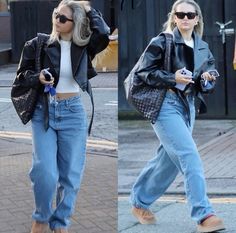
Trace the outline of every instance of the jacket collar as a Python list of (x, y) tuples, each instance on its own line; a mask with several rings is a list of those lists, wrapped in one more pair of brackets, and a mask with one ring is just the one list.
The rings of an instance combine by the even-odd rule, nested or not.
[[(198, 72), (201, 67), (206, 61), (205, 53), (201, 52), (204, 50), (209, 48), (208, 47), (207, 43), (204, 42), (197, 33), (193, 32), (192, 37), (193, 35), (194, 43), (194, 72)], [(178, 44), (185, 44), (184, 40), (182, 36), (177, 27), (175, 29), (174, 27), (173, 34), (174, 38), (174, 42)]]
[[(44, 49), (46, 54), (47, 54), (53, 67), (55, 71), (59, 78), (60, 72), (60, 66), (61, 52), (60, 43), (57, 41), (55, 41), (46, 45)], [(73, 76), (75, 76), (77, 71), (78, 70), (81, 59), (82, 56), (85, 51), (86, 47), (84, 45), (83, 47), (79, 46), (72, 42), (71, 45), (71, 56), (72, 70)]]
[[(196, 47), (198, 49), (202, 49), (206, 48), (206, 43), (203, 42), (199, 35), (195, 32), (193, 32), (192, 36), (194, 40), (194, 47)], [(176, 26), (173, 30), (173, 34), (175, 43), (180, 43), (185, 44), (184, 40), (180, 32)]]
[(184, 40), (182, 36), (177, 27), (175, 27), (173, 31), (174, 42), (180, 44), (185, 44)]

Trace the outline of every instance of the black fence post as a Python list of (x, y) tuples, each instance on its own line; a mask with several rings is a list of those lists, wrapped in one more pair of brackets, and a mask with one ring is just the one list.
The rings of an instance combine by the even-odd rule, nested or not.
[(38, 32), (51, 33), (51, 17), (53, 10), (57, 5), (59, 1), (10, 1), (11, 23), (12, 47), (12, 62), (18, 62), (20, 57), (21, 52), (25, 42), (30, 39), (36, 36)]

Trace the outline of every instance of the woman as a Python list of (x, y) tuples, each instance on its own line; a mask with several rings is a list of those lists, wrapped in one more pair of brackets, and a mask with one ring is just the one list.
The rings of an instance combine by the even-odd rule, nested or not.
[[(47, 40), (41, 52), (41, 62), (42, 70), (39, 74), (35, 72), (35, 62), (37, 42), (37, 38), (32, 39), (25, 44), (17, 73), (17, 78), (25, 85), (38, 88), (39, 92), (39, 99), (32, 118), (33, 158), (32, 168), (30, 172), (30, 176), (33, 187), (36, 208), (32, 216), (34, 221), (32, 227), (31, 233), (44, 233), (48, 231), (48, 226), (56, 233), (66, 233), (70, 222), (69, 220), (74, 208), (84, 169), (86, 150), (87, 128), (87, 121), (85, 111), (81, 102), (80, 95), (80, 89), (85, 90), (92, 96), (90, 85), (87, 79), (97, 75), (91, 64), (91, 59), (99, 52), (106, 48), (109, 42), (109, 29), (102, 18), (100, 13), (91, 7), (87, 1), (75, 1), (67, 0), (60, 3), (58, 7), (54, 10), (52, 18), (53, 28), (50, 37), (46, 35)], [(54, 210), (52, 204), (56, 191), (56, 205)], [(52, 89), (51, 96), (46, 92)], [(46, 95), (46, 104), (44, 101)]]
[(192, 131), (195, 117), (194, 96), (198, 96), (203, 101), (201, 93), (203, 91), (201, 82), (209, 83), (212, 88), (214, 86), (215, 76), (211, 75), (210, 70), (214, 69), (214, 60), (207, 44), (201, 40), (203, 29), (203, 21), (201, 11), (197, 3), (192, 0), (179, 0), (174, 3), (168, 19), (165, 25), (165, 31), (173, 35), (173, 43), (171, 60), (172, 72), (168, 72), (162, 69), (165, 51), (165, 36), (161, 34), (153, 39), (146, 49), (142, 60), (136, 73), (139, 79), (150, 85), (157, 87), (166, 89), (166, 94), (156, 121), (152, 126), (160, 141), (160, 146), (155, 157), (150, 161), (142, 171), (135, 183), (131, 192), (132, 212), (142, 224), (153, 224), (156, 220), (154, 215), (149, 209), (150, 205), (163, 195), (167, 189), (175, 179), (179, 171), (184, 175), (186, 196), (191, 208), (191, 216), (193, 220), (197, 222), (198, 231), (203, 232), (211, 232), (224, 229), (223, 221), (216, 216), (214, 212), (207, 196), (202, 164), (197, 148), (192, 137)]

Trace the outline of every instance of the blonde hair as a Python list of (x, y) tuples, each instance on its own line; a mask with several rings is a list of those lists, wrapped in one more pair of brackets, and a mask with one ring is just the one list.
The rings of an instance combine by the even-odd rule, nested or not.
[(196, 32), (201, 38), (203, 34), (203, 30), (204, 26), (202, 13), (200, 8), (198, 4), (193, 0), (177, 0), (173, 5), (171, 11), (168, 15), (168, 20), (164, 23), (163, 28), (164, 31), (169, 32), (171, 33), (176, 26), (174, 21), (174, 17), (175, 15), (176, 9), (179, 4), (186, 3), (191, 5), (194, 6), (194, 7), (199, 18), (198, 24), (194, 26), (194, 32)]
[[(88, 44), (91, 36), (92, 32), (90, 28), (90, 24), (89, 20), (86, 16), (86, 13), (84, 7), (78, 2), (80, 1), (67, 0), (63, 0), (58, 6), (58, 7), (65, 6), (71, 9), (72, 13), (73, 23), (74, 23), (72, 37), (73, 42), (79, 46), (84, 46)], [(59, 37), (60, 35), (61, 34), (56, 31), (55, 23), (56, 21), (55, 17), (55, 13), (56, 9), (54, 9), (54, 11), (52, 15), (52, 31), (50, 35), (49, 43), (53, 43), (55, 41), (59, 41)]]

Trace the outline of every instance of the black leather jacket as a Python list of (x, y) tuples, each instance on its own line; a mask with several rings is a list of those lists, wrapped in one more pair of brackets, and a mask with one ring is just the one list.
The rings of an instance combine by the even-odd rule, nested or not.
[[(93, 102), (91, 86), (88, 80), (89, 79), (97, 75), (95, 70), (92, 65), (91, 61), (96, 54), (100, 52), (106, 48), (109, 42), (109, 36), (110, 30), (109, 28), (103, 19), (99, 11), (92, 8), (87, 14), (87, 16), (90, 20), (90, 26), (92, 33), (89, 44), (88, 45), (81, 47), (72, 42), (71, 47), (71, 53), (72, 71), (74, 79), (76, 80), (82, 90), (88, 92), (91, 98), (92, 104)], [(39, 78), (39, 73), (35, 72), (36, 49), (38, 41), (37, 37), (26, 42), (24, 47), (22, 53), (17, 72), (17, 77), (20, 81), (23, 86), (27, 86), (39, 89), (40, 94), (43, 95), (44, 86), (40, 83)], [(48, 68), (50, 72), (54, 78), (54, 87), (58, 85), (60, 70), (60, 45), (58, 41), (52, 43), (48, 43), (49, 35), (44, 35), (46, 38), (41, 54), (41, 69)], [(90, 130), (92, 122), (90, 122)], [(94, 112), (94, 105), (93, 110)], [(93, 113), (92, 118), (93, 120)]]
[(139, 68), (136, 73), (140, 79), (149, 85), (160, 88), (171, 89), (175, 90), (180, 95), (184, 97), (183, 93), (175, 89), (176, 82), (175, 81), (175, 73), (177, 70), (185, 67), (189, 70), (193, 72), (193, 79), (196, 83), (193, 85), (189, 85), (186, 89), (196, 95), (201, 101), (199, 112), (202, 113), (206, 112), (206, 105), (202, 95), (203, 92), (200, 85), (200, 77), (203, 72), (210, 70), (215, 68), (214, 63), (214, 59), (212, 54), (209, 49), (208, 44), (201, 39), (196, 33), (193, 33), (194, 45), (194, 49), (186, 45), (178, 29), (176, 27), (173, 31), (173, 44), (171, 56), (171, 72), (166, 72), (163, 68), (165, 49), (165, 38), (163, 34), (160, 35), (152, 39), (150, 43), (145, 50), (143, 58), (140, 62)]

